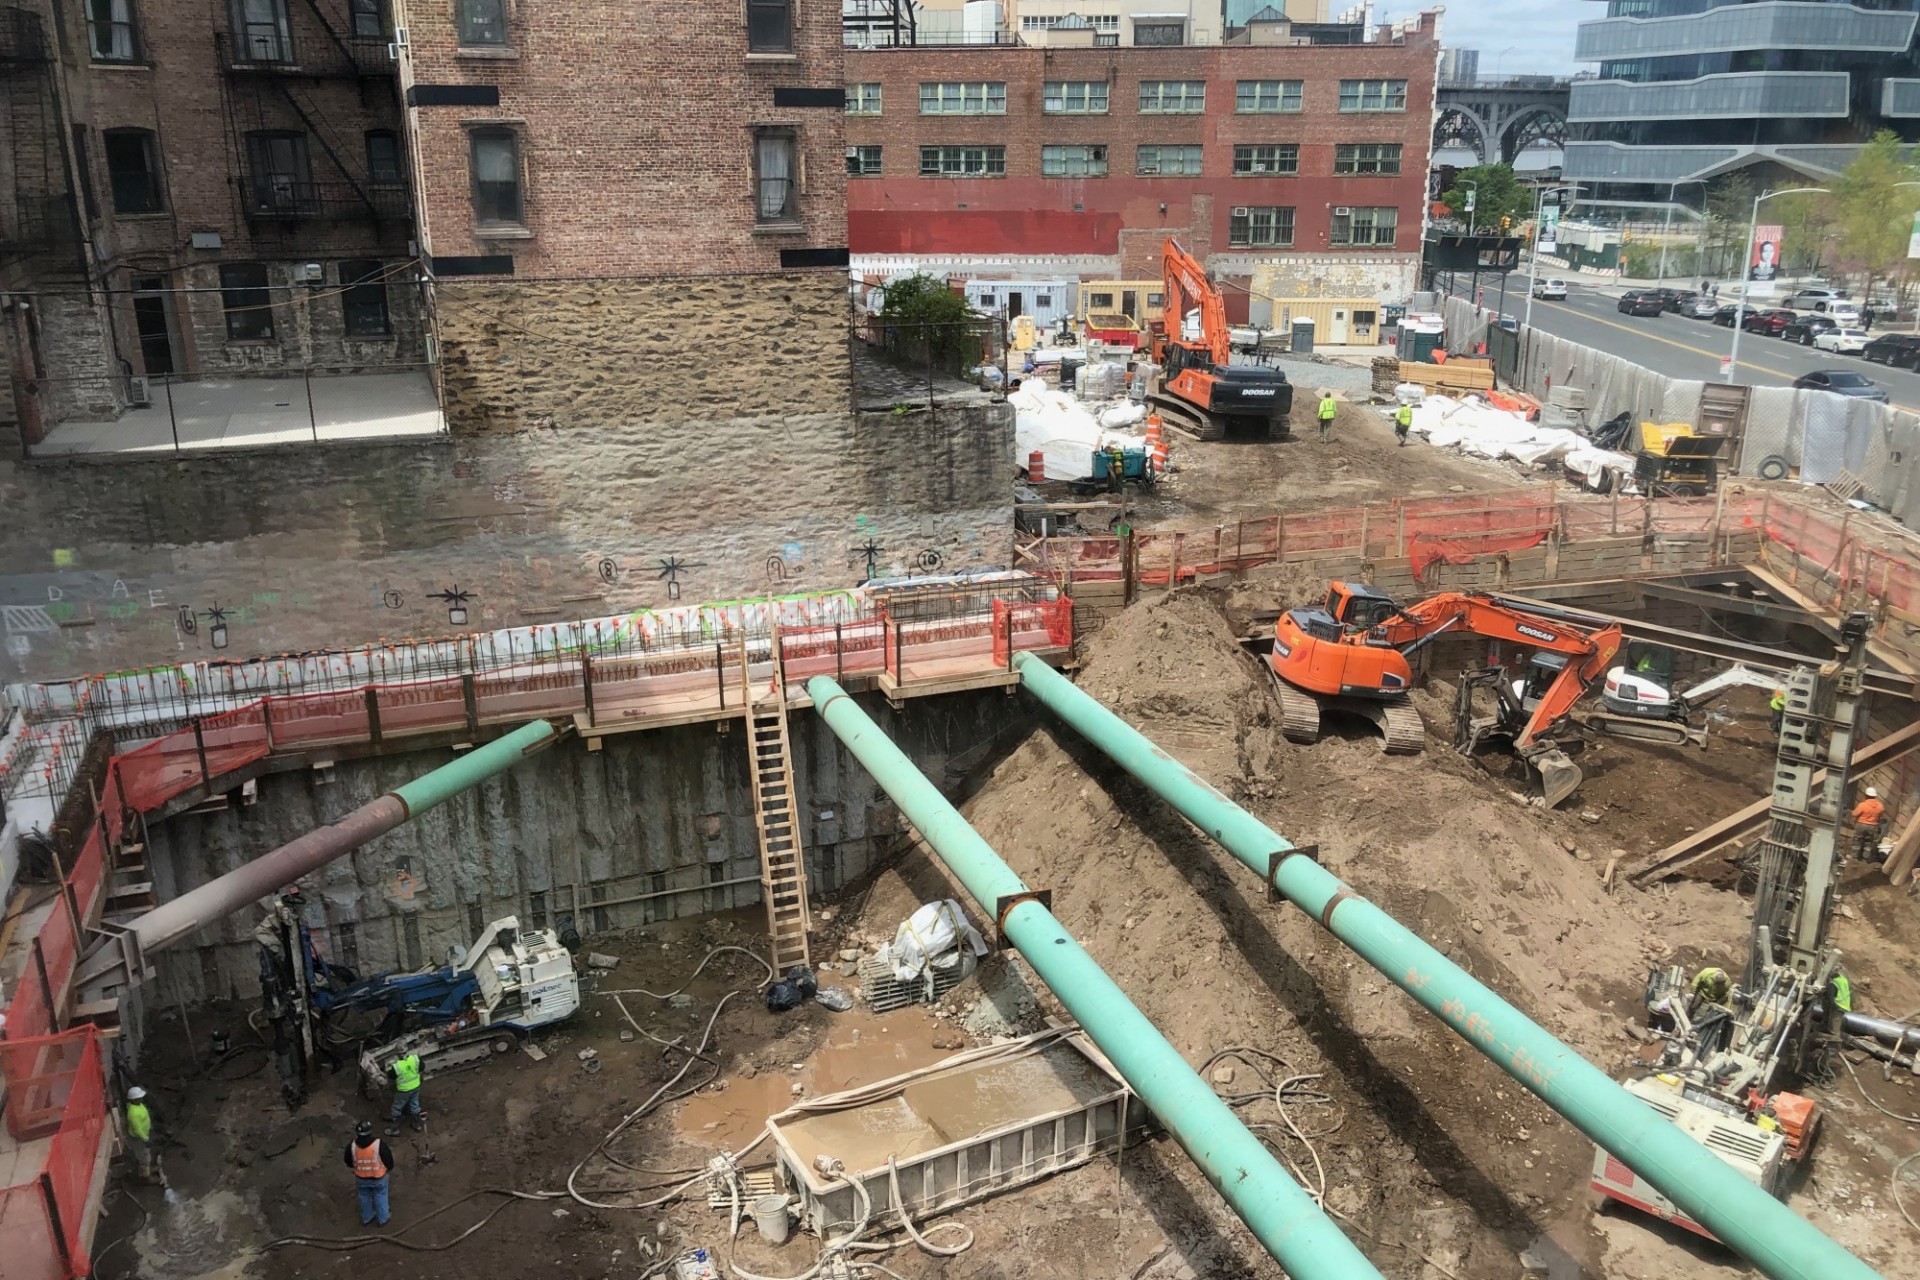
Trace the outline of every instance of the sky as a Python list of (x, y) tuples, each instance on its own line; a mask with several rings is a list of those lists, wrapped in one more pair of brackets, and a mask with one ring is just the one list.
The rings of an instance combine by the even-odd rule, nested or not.
[[(1563, 74), (1598, 68), (1572, 60), (1576, 25), (1605, 17), (1606, 5), (1589, 0), (1447, 0), (1439, 23), (1443, 46), (1477, 49), (1480, 53), (1479, 66), (1481, 76), (1521, 74)], [(1376, 6), (1376, 21), (1403, 20), (1436, 5), (1412, 0), (1389, 0)]]

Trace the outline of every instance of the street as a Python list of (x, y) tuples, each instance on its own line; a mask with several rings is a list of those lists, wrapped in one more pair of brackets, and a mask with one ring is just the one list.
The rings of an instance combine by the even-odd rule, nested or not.
[[(1668, 312), (1657, 317), (1636, 317), (1617, 312), (1618, 287), (1605, 291), (1569, 279), (1566, 302), (1534, 300), (1532, 320), (1539, 329), (1675, 377), (1721, 381), (1720, 365), (1731, 348), (1733, 330)], [(1758, 386), (1786, 386), (1802, 374), (1822, 369), (1845, 369), (1860, 372), (1884, 388), (1897, 408), (1920, 412), (1920, 374), (1866, 362), (1853, 355), (1840, 355), (1749, 332), (1741, 336), (1736, 380)], [(1506, 314), (1522, 319), (1526, 311), (1526, 278), (1516, 271), (1507, 288)], [(1482, 292), (1490, 311), (1498, 301), (1497, 287)], [(1778, 303), (1757, 299), (1762, 308)], [(1463, 278), (1459, 292), (1466, 297), (1466, 283)]]

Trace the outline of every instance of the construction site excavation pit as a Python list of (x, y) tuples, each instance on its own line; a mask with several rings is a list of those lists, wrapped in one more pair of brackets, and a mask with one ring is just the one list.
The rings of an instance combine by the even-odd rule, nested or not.
[[(136, 1076), (154, 1095), (166, 1187), (120, 1181), (94, 1249), (100, 1276), (359, 1275), (370, 1262), (423, 1277), (498, 1276), (645, 1276), (697, 1246), (746, 1276), (799, 1276), (821, 1259), (822, 1239), (797, 1225), (776, 1245), (754, 1224), (754, 1202), (774, 1193), (776, 1146), (844, 1195), (815, 1157), (867, 1173), (1006, 1130), (1005, 1184), (913, 1220), (930, 1250), (899, 1229), (881, 1176), (868, 1238), (900, 1248), (844, 1256), (909, 1277), (1279, 1277), (1278, 1265), (1167, 1133), (1142, 1113), (1120, 1132), (1073, 1118), (1111, 1090), (1103, 1068), (992, 1067), (1069, 1022), (1064, 1006), (1016, 953), (992, 949), (928, 1005), (768, 1008), (766, 965), (768, 936), (751, 878), (752, 820), (726, 792), (746, 785), (737, 739), (694, 725), (586, 748), (563, 742), (475, 795), (399, 830), (303, 886), (336, 926), (354, 903), (359, 969), (427, 965), (501, 915), (580, 933), (581, 1010), (514, 1050), (426, 1080), (426, 1129), (394, 1136), (393, 1225), (363, 1239), (343, 1154), (356, 1119), (386, 1120), (386, 1095), (362, 1099), (350, 1063), (289, 1110), (268, 1049), (250, 1030), (250, 921), (235, 920), (213, 944), (175, 953), (138, 996)], [(1621, 1278), (1754, 1274), (1730, 1249), (1589, 1196), (1594, 1145), (1222, 850), (1031, 698), (998, 690), (864, 705), (1085, 949), (1384, 1276)], [(1493, 656), (1477, 638), (1446, 637), (1423, 650), (1423, 753), (1385, 756), (1370, 725), (1332, 723), (1312, 746), (1287, 741), (1271, 681), (1238, 641), (1327, 587), (1291, 565), (1133, 602), (1084, 643), (1075, 683), (1163, 748), (1595, 1065), (1617, 1075), (1642, 1054), (1646, 974), (1665, 965), (1739, 967), (1752, 914), (1736, 855), (1638, 884), (1631, 873), (1677, 839), (1764, 795), (1774, 753), (1765, 688), (1737, 687), (1708, 708), (1706, 749), (1603, 740), (1580, 750), (1581, 791), (1556, 810), (1531, 802), (1527, 769), (1496, 749), (1465, 757), (1446, 745), (1456, 674)], [(791, 717), (802, 802), (860, 828), (836, 841), (837, 871), (816, 860), (811, 951), (817, 985), (867, 994), (872, 956), (922, 907), (952, 899), (988, 942), (997, 924), (892, 811), (862, 769), (802, 710)], [(1920, 1273), (1920, 1237), (1904, 1223), (1891, 1175), (1916, 1138), (1897, 1116), (1920, 1113), (1920, 1087), (1869, 1064), (1807, 1086), (1827, 1115), (1822, 1144), (1786, 1204), (1886, 1277)], [(1913, 899), (1865, 866), (1847, 868), (1835, 928), (1860, 1008), (1895, 1019), (1920, 1006)], [(149, 834), (157, 868), (197, 850), (261, 849), (340, 812), (344, 802), (293, 773), (262, 778), (256, 805), (170, 817)], [(1530, 592), (1545, 603), (1818, 655), (1831, 647), (1812, 624), (1736, 614), (1628, 585), (1566, 583)], [(687, 894), (593, 893), (619, 841), (597, 827), (601, 813), (653, 813), (643, 846), (695, 850)], [(474, 896), (446, 850), (497, 846), (482, 866), (548, 864), (550, 881)], [(992, 1105), (916, 1105), (968, 1054), (985, 1054)], [(421, 762), (373, 761), (355, 793), (386, 788)], [(1680, 656), (1677, 687), (1725, 666), (1705, 655)], [(702, 1176), (725, 1153), (738, 1153), (732, 1194)]]

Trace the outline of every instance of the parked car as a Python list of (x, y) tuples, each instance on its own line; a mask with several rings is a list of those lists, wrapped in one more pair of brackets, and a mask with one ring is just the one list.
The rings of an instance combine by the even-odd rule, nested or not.
[(1717, 308), (1711, 319), (1714, 324), (1732, 329), (1734, 325), (1736, 317), (1740, 310), (1738, 304), (1726, 304)]
[(1796, 379), (1793, 384), (1794, 388), (1824, 391), (1852, 398), (1859, 398), (1886, 403), (1889, 399), (1887, 392), (1871, 380), (1856, 372), (1840, 370), (1810, 372)]
[(1623, 295), (1617, 305), (1617, 311), (1636, 316), (1660, 316), (1666, 309), (1665, 299), (1656, 291), (1631, 291)]
[(1836, 301), (1829, 304), (1826, 310), (1820, 313), (1830, 317), (1842, 326), (1858, 326), (1861, 321), (1861, 312), (1859, 307), (1851, 301)]
[(1700, 295), (1696, 295), (1692, 302), (1681, 308), (1681, 314), (1692, 318), (1713, 319), (1721, 309), (1721, 305), (1716, 298)]
[(1793, 312), (1776, 308), (1749, 312), (1742, 322), (1743, 331), (1772, 336), (1780, 336), (1795, 317)]
[(1869, 335), (1863, 330), (1856, 328), (1837, 327), (1826, 330), (1815, 337), (1812, 344), (1816, 349), (1839, 354), (1859, 354), (1869, 342)]
[(1861, 352), (1862, 359), (1900, 368), (1914, 369), (1920, 358), (1920, 335), (1910, 334), (1884, 334), (1870, 339)]
[(1811, 346), (1816, 337), (1829, 330), (1840, 328), (1839, 322), (1828, 314), (1820, 313), (1806, 313), (1797, 316), (1787, 325), (1781, 335), (1785, 340)]
[(1795, 293), (1787, 298), (1784, 306), (1798, 310), (1825, 311), (1833, 302), (1847, 298), (1846, 292), (1825, 287), (1815, 286), (1804, 286)]
[(1696, 291), (1683, 289), (1662, 288), (1655, 290), (1666, 300), (1666, 310), (1670, 312), (1681, 313), (1699, 296)]
[(1535, 282), (1533, 289), (1533, 296), (1538, 299), (1547, 300), (1565, 300), (1568, 295), (1567, 285), (1564, 279), (1551, 278)]

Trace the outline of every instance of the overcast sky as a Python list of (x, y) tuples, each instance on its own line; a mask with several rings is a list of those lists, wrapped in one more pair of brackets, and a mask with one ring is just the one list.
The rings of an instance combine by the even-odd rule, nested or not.
[[(1577, 23), (1605, 18), (1606, 6), (1591, 0), (1448, 0), (1439, 24), (1443, 45), (1480, 50), (1479, 74), (1563, 73), (1597, 69), (1591, 64), (1576, 64), (1572, 58)], [(1408, 0), (1389, 0), (1376, 8), (1377, 20), (1401, 20), (1435, 5)]]

